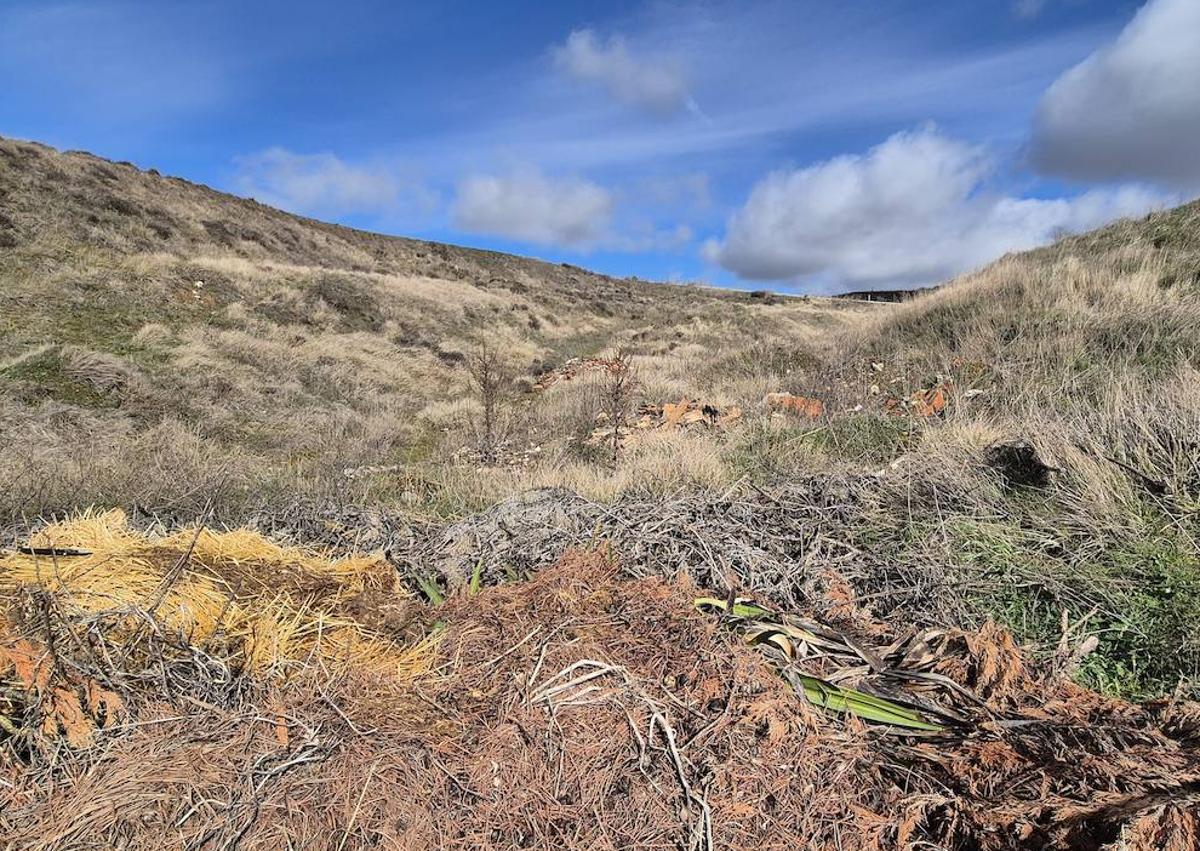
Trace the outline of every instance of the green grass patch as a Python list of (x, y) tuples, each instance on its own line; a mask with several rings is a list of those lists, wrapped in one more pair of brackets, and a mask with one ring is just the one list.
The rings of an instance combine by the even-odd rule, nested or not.
[(1112, 550), (1100, 566), (1120, 604), (1116, 617), (1106, 617), (1101, 620), (1100, 651), (1087, 659), (1081, 671), (1084, 682), (1108, 692), (1136, 699), (1170, 693), (1183, 678), (1195, 688), (1200, 674), (1200, 635), (1196, 634), (1200, 619), (1200, 563), (1194, 550), (1175, 527), (1163, 526)]
[(48, 350), (24, 359), (0, 371), (0, 383), (7, 384), (10, 393), (28, 403), (49, 399), (84, 408), (109, 408), (118, 406), (119, 400), (70, 375), (57, 348)]
[(735, 478), (743, 476), (759, 484), (767, 484), (787, 477), (803, 469), (818, 452), (814, 449), (811, 435), (820, 426), (800, 425), (781, 426), (761, 420), (750, 423), (738, 432), (724, 450), (724, 459)]
[(889, 416), (871, 412), (865, 412), (834, 417), (823, 426), (810, 431), (806, 438), (813, 447), (834, 458), (854, 462), (877, 464), (890, 462), (910, 448), (914, 442), (916, 434), (914, 427), (906, 418)]
[(915, 436), (910, 423), (905, 419), (869, 413), (857, 413), (838, 417), (822, 422), (786, 422), (756, 421), (741, 430), (725, 450), (725, 459), (735, 476), (745, 476), (758, 483), (770, 483), (819, 466), (819, 462), (839, 461), (873, 465), (888, 463), (910, 448)]
[(1086, 630), (1099, 635), (1099, 649), (1085, 659), (1076, 675), (1081, 682), (1113, 696), (1143, 699), (1171, 693), (1183, 679), (1194, 690), (1200, 677), (1200, 564), (1189, 537), (1163, 518), (1153, 518), (1138, 533), (1110, 541), (1093, 556), (1077, 560), (1050, 537), (1007, 521), (983, 521), (961, 518), (946, 522), (949, 552), (969, 588), (969, 603), (980, 616), (990, 616), (1014, 631), (1019, 640), (1049, 650), (1058, 644), (1064, 608), (1072, 624), (1088, 616)]
[(1046, 646), (1058, 641), (1063, 607), (1071, 611), (1086, 606), (1088, 601), (1076, 601), (1072, 606), (1070, 589), (1062, 583), (1069, 566), (1048, 552), (1048, 542), (1043, 538), (1010, 522), (956, 518), (947, 522), (944, 528), (949, 537), (948, 552), (971, 589), (970, 602), (978, 613), (994, 619), (1011, 629), (1021, 642), (1030, 642)]

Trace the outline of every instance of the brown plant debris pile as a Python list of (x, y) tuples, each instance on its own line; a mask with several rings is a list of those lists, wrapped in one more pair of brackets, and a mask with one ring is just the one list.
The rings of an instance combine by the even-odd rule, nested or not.
[[(911, 571), (899, 577), (894, 566), (849, 543), (849, 531), (872, 514), (891, 509), (881, 505), (881, 482), (876, 476), (812, 476), (769, 491), (744, 482), (723, 493), (685, 493), (665, 502), (660, 496), (631, 494), (607, 506), (560, 488), (533, 489), (502, 501), (486, 511), (447, 525), (404, 527), (385, 518), (379, 524), (388, 531), (390, 556), (409, 575), (437, 574), (450, 589), (464, 585), (481, 563), (488, 583), (536, 571), (553, 564), (565, 549), (588, 545), (598, 537), (610, 542), (622, 556), (625, 571), (636, 576), (670, 576), (684, 569), (698, 586), (725, 590), (729, 582), (765, 595), (785, 607), (794, 609), (823, 603), (819, 588), (830, 570), (859, 587), (870, 587), (872, 594), (887, 590), (889, 602), (912, 595), (929, 596), (933, 586), (915, 587)], [(262, 524), (271, 534), (327, 536), (331, 545), (345, 547), (352, 536), (327, 534), (328, 520), (286, 526)]]
[(1029, 662), (1005, 632), (897, 631), (876, 622), (832, 576), (823, 613), (775, 611), (759, 601), (703, 596), (686, 576), (631, 578), (606, 551), (571, 551), (526, 581), (463, 589), (435, 608), (405, 597), (379, 558), (329, 559), (241, 532), (187, 531), (161, 539), (135, 534), (117, 514), (50, 527), (23, 552), (0, 555), (0, 833), (12, 849), (709, 848), (1196, 848), (1200, 799), (1200, 708), (1181, 704), (1139, 706), (1103, 698)]

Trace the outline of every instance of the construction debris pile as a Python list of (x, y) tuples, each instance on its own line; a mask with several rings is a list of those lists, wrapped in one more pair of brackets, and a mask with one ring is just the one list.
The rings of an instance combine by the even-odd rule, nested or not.
[(943, 413), (954, 390), (953, 385), (947, 382), (943, 382), (928, 388), (918, 389), (908, 396), (900, 398), (890, 396), (884, 400), (884, 412), (894, 415), (907, 415), (927, 418), (939, 415)]
[[(881, 403), (883, 413), (893, 416), (909, 416), (928, 418), (943, 414), (954, 393), (954, 386), (948, 382), (942, 382), (930, 387), (918, 389), (905, 396), (886, 395)], [(819, 398), (782, 392), (772, 392), (763, 397), (763, 407), (776, 416), (789, 415), (809, 420), (818, 420), (826, 414), (826, 404)], [(972, 398), (983, 391), (968, 389), (963, 398)], [(871, 395), (875, 396), (882, 393), (877, 384), (870, 387)], [(862, 410), (864, 406), (860, 403), (854, 410)]]
[(777, 414), (789, 413), (811, 420), (820, 418), (825, 412), (825, 404), (817, 398), (804, 396), (783, 392), (773, 392), (766, 395), (763, 400), (764, 407)]
[(714, 404), (700, 400), (684, 397), (677, 403), (668, 403), (661, 405), (643, 405), (639, 409), (632, 427), (643, 430), (654, 429), (675, 429), (698, 425), (725, 427), (741, 419), (742, 413), (741, 407), (734, 406), (723, 409)]
[(593, 372), (608, 373), (625, 368), (625, 364), (619, 358), (587, 357), (585, 358), (571, 358), (559, 366), (544, 372), (540, 375), (534, 384), (534, 390), (539, 391), (545, 390), (558, 383), (571, 381), (580, 375)]
[(606, 412), (600, 412), (597, 416), (597, 425), (584, 443), (593, 446), (600, 445), (611, 441), (615, 432), (619, 433), (620, 439), (624, 442), (639, 434), (697, 428), (726, 429), (742, 419), (742, 408), (735, 406), (723, 408), (706, 401), (684, 397), (678, 403), (652, 404), (641, 405), (632, 419), (626, 424), (614, 425)]
[(1200, 827), (1200, 707), (1170, 702), (1141, 706), (1105, 698), (1026, 658), (1004, 631), (902, 630), (878, 621), (830, 568), (811, 588), (809, 605), (702, 590), (684, 573), (657, 572), (602, 544), (557, 554), (555, 564), (520, 580), (493, 584), (481, 570), (435, 605), (404, 590), (395, 569), (379, 555), (332, 558), (271, 543), (255, 533), (193, 529), (159, 537), (136, 533), (114, 512), (50, 526), (0, 562), (0, 832), (11, 849), (690, 848), (1195, 848)]

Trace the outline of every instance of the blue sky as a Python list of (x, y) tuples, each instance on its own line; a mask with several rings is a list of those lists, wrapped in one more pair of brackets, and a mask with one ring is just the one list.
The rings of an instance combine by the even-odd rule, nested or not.
[[(0, 133), (135, 162), (304, 213), (375, 230), (530, 254), (621, 274), (810, 292), (927, 283), (1054, 235), (1194, 196), (1200, 186), (1200, 169), (1177, 137), (1200, 128), (1200, 4), (1194, 0), (973, 0), (969, 2), (681, 2), (437, 3), (192, 0), (51, 2), (0, 0)], [(1137, 138), (1161, 128), (1172, 137), (1155, 148)]]

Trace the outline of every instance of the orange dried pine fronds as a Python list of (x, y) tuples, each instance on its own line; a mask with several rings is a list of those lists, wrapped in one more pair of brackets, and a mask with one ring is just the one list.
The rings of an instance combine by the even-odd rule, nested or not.
[(45, 650), (37, 648), (25, 639), (17, 639), (6, 643), (0, 643), (0, 676), (12, 670), (17, 682), (25, 689), (43, 691), (48, 687), (52, 670), (49, 657)]

